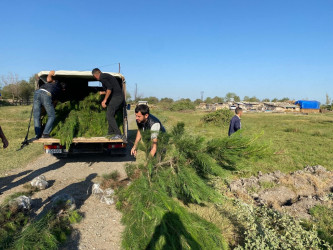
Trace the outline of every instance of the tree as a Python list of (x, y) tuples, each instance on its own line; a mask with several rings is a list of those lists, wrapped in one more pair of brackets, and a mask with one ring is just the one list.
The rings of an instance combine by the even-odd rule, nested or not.
[(195, 105), (191, 100), (187, 98), (188, 99), (181, 99), (173, 103), (170, 108), (171, 111), (178, 111), (191, 110), (195, 110)]
[(164, 97), (166, 98), (161, 98), (160, 101), (160, 103), (172, 103), (175, 101), (171, 98), (170, 98)]
[(326, 103), (325, 101), (326, 105), (330, 105), (331, 103), (331, 99), (327, 93), (326, 94)]
[(26, 102), (24, 103), (29, 104), (29, 102), (32, 96), (33, 96), (34, 88), (34, 83), (25, 81), (26, 80), (23, 80), (18, 83), (19, 91), (19, 95), (23, 102)]
[(240, 101), (240, 97), (235, 94), (236, 93), (228, 92), (225, 97), (225, 101), (229, 102), (233, 99), (235, 102), (239, 102)]
[(195, 105), (198, 105), (203, 102), (202, 101), (201, 99), (197, 99), (193, 102)]
[(223, 103), (224, 102), (224, 98), (222, 97), (214, 96), (216, 97), (212, 98), (212, 102), (215, 103)]
[(160, 101), (159, 100), (157, 97), (149, 96), (151, 97), (140, 98), (140, 100), (145, 101), (146, 101), (150, 104), (156, 104)]
[(13, 73), (10, 73), (6, 76), (2, 76), (1, 79), (1, 84), (4, 86), (3, 89), (4, 96), (8, 98), (12, 98), (13, 101), (17, 100), (19, 97), (19, 87), (18, 85), (19, 79), (18, 75)]
[(243, 101), (244, 101), (248, 102), (250, 98), (249, 96), (244, 96)]
[(126, 103), (132, 102), (131, 101), (131, 95), (127, 90), (126, 92)]
[(278, 100), (279, 99), (275, 98), (270, 101), (274, 102), (278, 102)]
[(277, 101), (282, 102), (286, 102), (290, 100), (288, 97), (285, 97), (279, 100)]
[(208, 104), (214, 103), (213, 102), (211, 97), (207, 97), (204, 102)]
[(270, 102), (270, 99), (269, 98), (266, 98), (262, 99), (262, 102)]

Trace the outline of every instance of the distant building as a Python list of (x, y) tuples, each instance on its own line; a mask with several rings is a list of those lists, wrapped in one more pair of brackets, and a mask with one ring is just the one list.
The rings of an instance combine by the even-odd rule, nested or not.
[(320, 112), (320, 102), (316, 101), (300, 100), (299, 100), (294, 103), (297, 105), (299, 105), (301, 112), (308, 113), (315, 113)]

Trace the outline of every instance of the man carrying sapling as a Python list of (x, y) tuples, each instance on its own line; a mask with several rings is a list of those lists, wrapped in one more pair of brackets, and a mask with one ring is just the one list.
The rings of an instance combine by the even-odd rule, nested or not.
[(149, 108), (147, 105), (141, 104), (142, 105), (138, 105), (135, 109), (136, 120), (138, 128), (138, 129), (134, 145), (132, 149), (131, 150), (131, 155), (132, 155), (136, 156), (137, 152), (138, 143), (140, 142), (142, 136), (141, 135), (141, 131), (151, 131), (151, 137), (152, 145), (150, 153), (151, 156), (155, 156), (157, 149), (157, 143), (158, 139), (157, 139), (159, 132), (165, 132), (165, 129), (159, 120), (154, 116), (149, 113)]
[(101, 95), (105, 95), (103, 100), (101, 104), (103, 108), (107, 108), (106, 116), (108, 121), (108, 136), (111, 136), (111, 139), (114, 140), (122, 139), (121, 132), (116, 122), (115, 115), (118, 109), (123, 106), (124, 101), (124, 94), (122, 89), (116, 78), (111, 75), (106, 73), (102, 73), (98, 68), (92, 70), (93, 76), (102, 83), (104, 90), (100, 92)]

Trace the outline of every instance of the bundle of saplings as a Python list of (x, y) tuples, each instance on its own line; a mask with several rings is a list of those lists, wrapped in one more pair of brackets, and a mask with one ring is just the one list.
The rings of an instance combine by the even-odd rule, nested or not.
[[(205, 220), (196, 214), (189, 212), (186, 205), (192, 203), (199, 204), (203, 206), (208, 203), (213, 203), (217, 204), (223, 202), (222, 195), (215, 190), (211, 183), (212, 177), (223, 176), (223, 165), (219, 164), (222, 160), (215, 160), (212, 148), (207, 152), (207, 143), (204, 138), (188, 135), (185, 131), (183, 123), (178, 123), (170, 133), (161, 133), (159, 136), (157, 156), (152, 158), (149, 153), (151, 142), (149, 132), (142, 133), (143, 142), (139, 147), (146, 155), (145, 162), (141, 164), (132, 164), (127, 167), (127, 173), (132, 182), (129, 186), (122, 189), (118, 192), (118, 198), (117, 207), (122, 210), (123, 214), (122, 220), (126, 227), (123, 236), (123, 248), (128, 249), (228, 249), (227, 244), (224, 240), (221, 232), (217, 226)], [(247, 147), (238, 149), (238, 143), (234, 149), (230, 147), (229, 151), (247, 151), (251, 154)], [(220, 157), (238, 158), (238, 154), (225, 154)], [(221, 140), (220, 145), (225, 146), (225, 142)], [(216, 141), (213, 146), (218, 146)]]
[[(106, 119), (106, 109), (102, 108), (101, 103), (104, 98), (97, 93), (92, 93), (84, 99), (80, 101), (69, 101), (62, 103), (58, 103), (55, 109), (56, 113), (56, 118), (51, 135), (52, 137), (60, 139), (60, 143), (68, 148), (69, 148), (74, 137), (99, 137), (106, 136), (108, 132), (108, 123)], [(123, 110), (121, 107), (116, 114), (116, 121), (122, 133), (123, 133)], [(43, 121), (44, 125), (47, 120), (46, 116)]]

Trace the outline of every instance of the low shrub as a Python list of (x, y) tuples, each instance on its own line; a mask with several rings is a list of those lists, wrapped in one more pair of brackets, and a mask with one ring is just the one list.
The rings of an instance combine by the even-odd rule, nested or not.
[(243, 225), (245, 229), (244, 234), (244, 244), (235, 248), (239, 250), (244, 249), (331, 249), (328, 243), (320, 239), (316, 230), (312, 228), (307, 230), (301, 225), (299, 221), (287, 215), (266, 207), (256, 207), (236, 201), (237, 211), (237, 218)]
[(195, 110), (195, 105), (191, 100), (187, 99), (181, 99), (171, 104), (170, 109), (172, 111), (182, 111), (191, 110)]
[(207, 114), (200, 119), (205, 123), (213, 124), (219, 126), (227, 126), (229, 123), (234, 113), (228, 109), (221, 109)]

